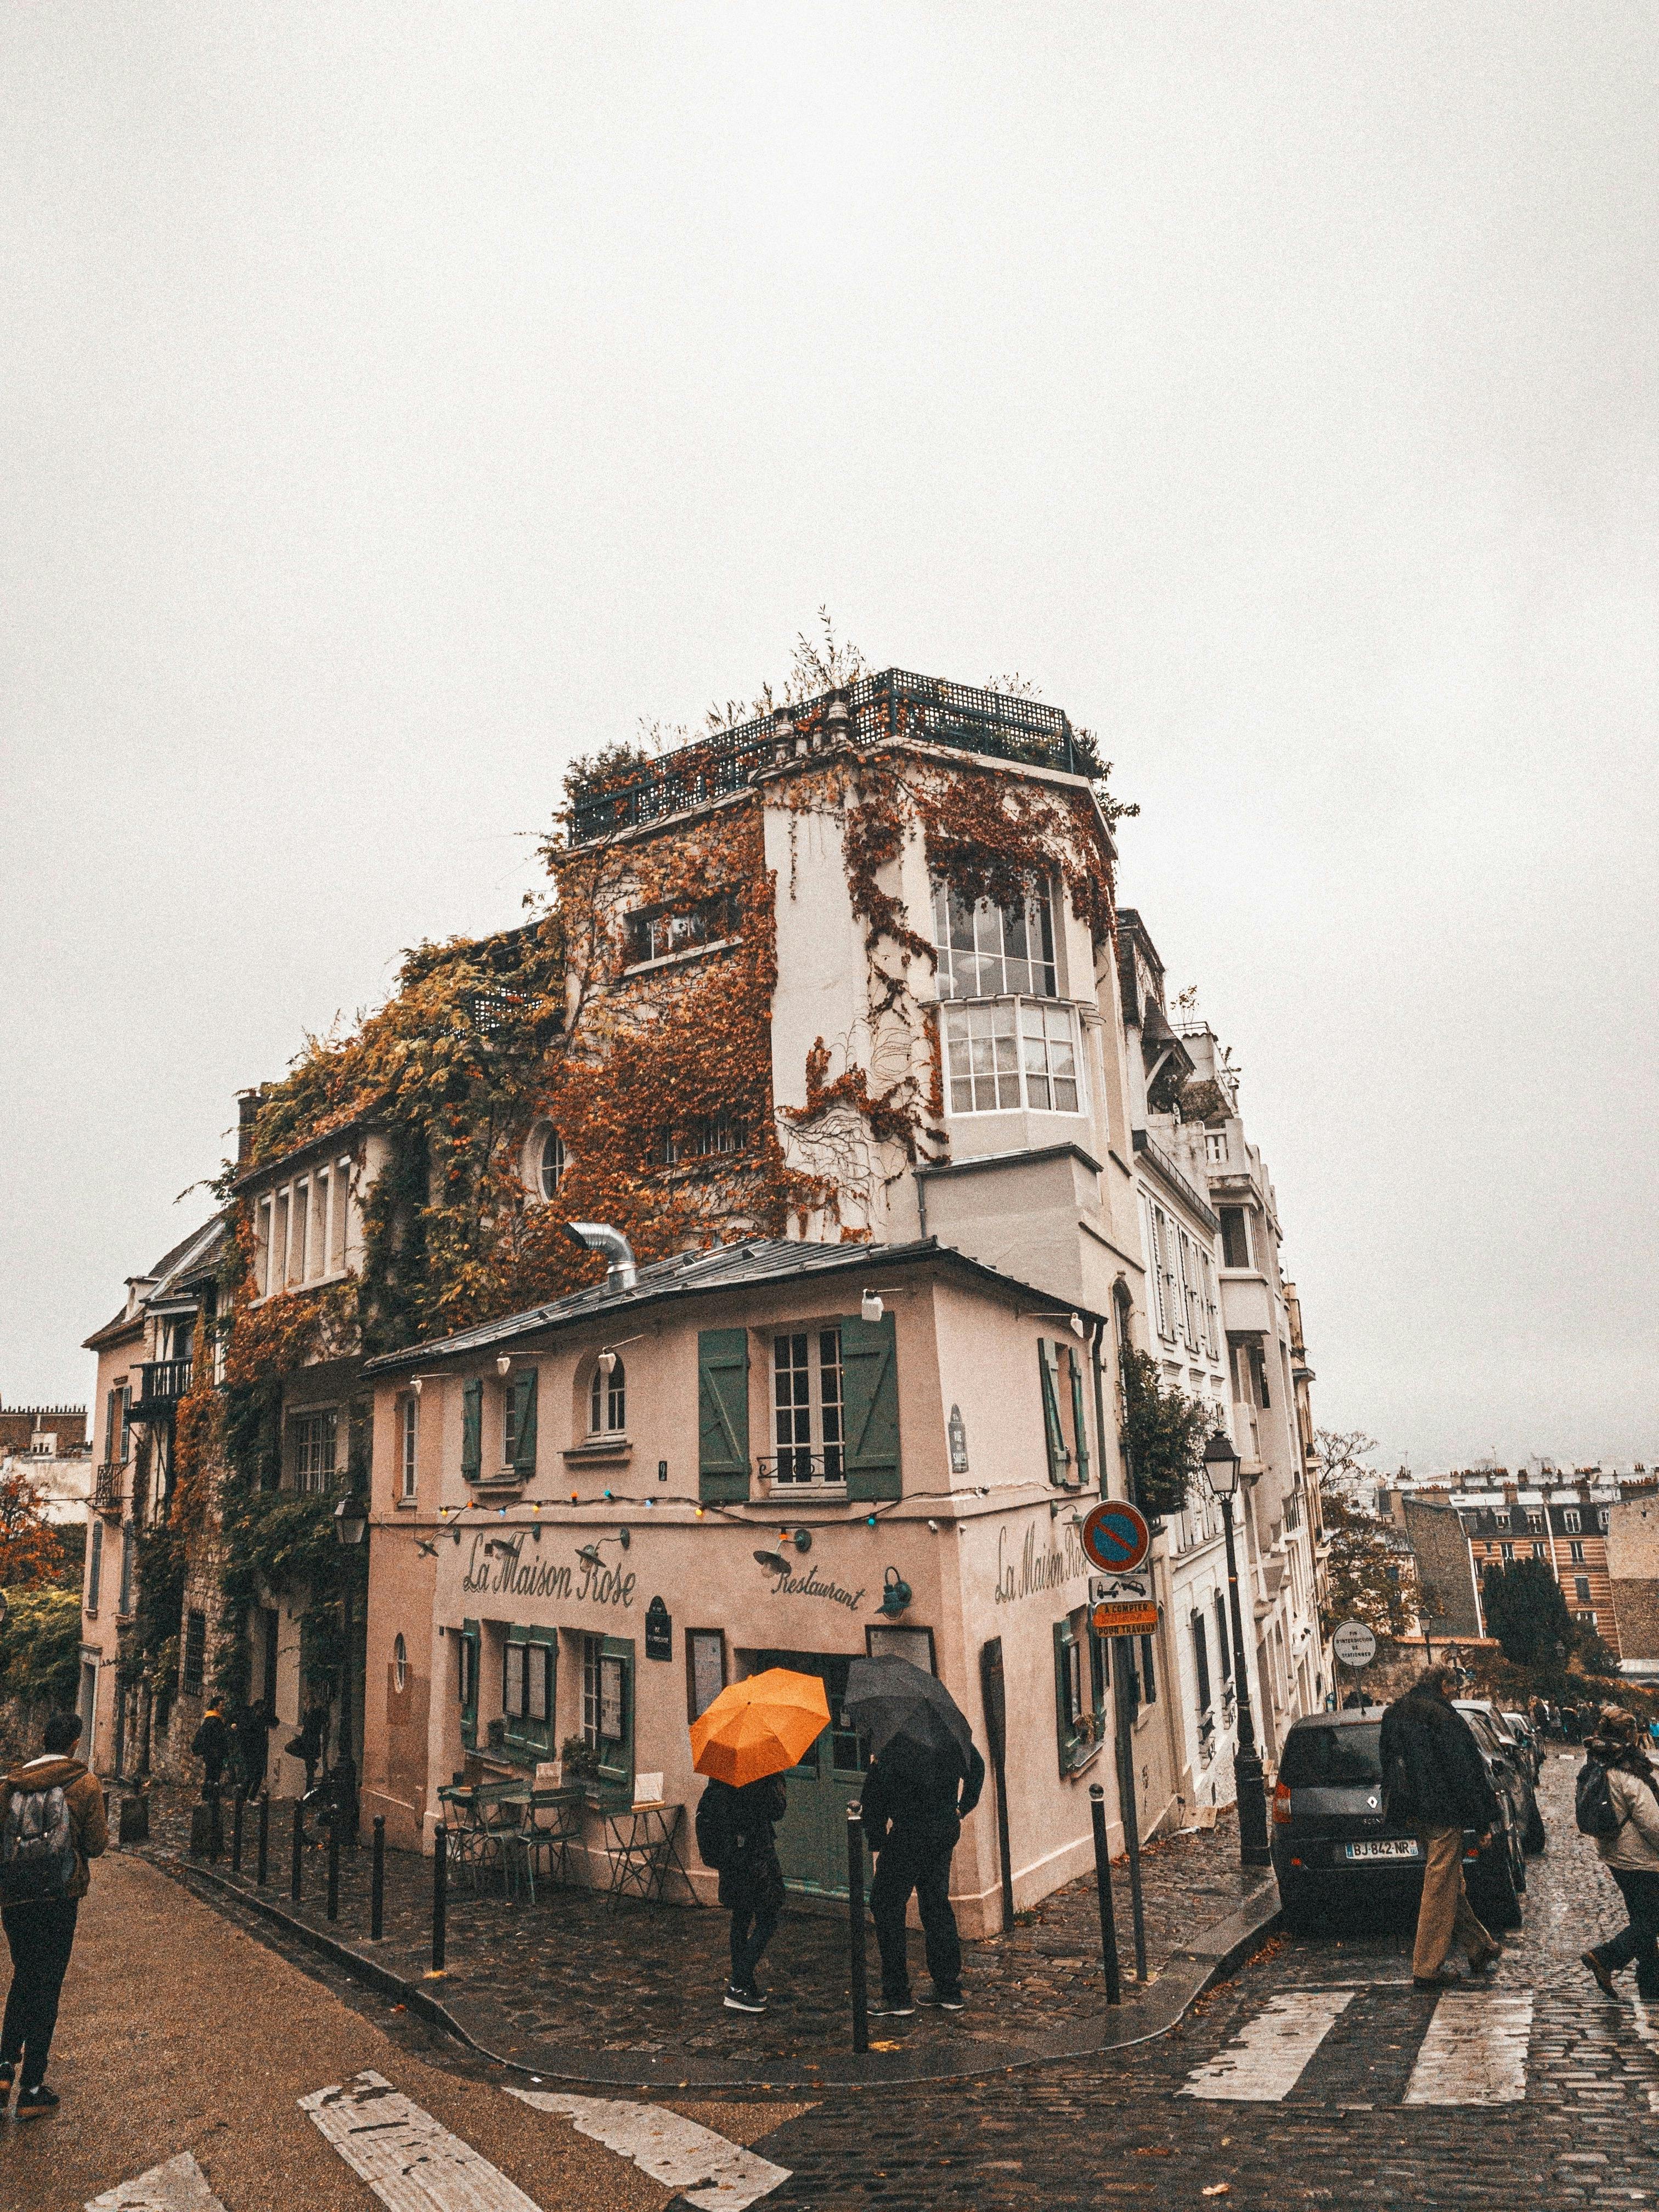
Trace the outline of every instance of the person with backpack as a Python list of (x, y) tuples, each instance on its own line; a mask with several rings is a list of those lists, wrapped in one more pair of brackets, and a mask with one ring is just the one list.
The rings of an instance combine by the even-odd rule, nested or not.
[(951, 1863), (963, 1821), (980, 1801), (986, 1774), (985, 1761), (973, 1745), (923, 1751), (900, 1740), (874, 1758), (863, 1782), (861, 1821), (866, 1838), (878, 1856), (869, 1902), (882, 1961), (882, 1996), (870, 2009), (872, 2016), (908, 2017), (915, 2012), (908, 1973), (907, 1912), (911, 1892), (916, 1895), (932, 1986), (922, 2002), (950, 2012), (963, 2010), (961, 1946), (949, 1892)]
[(1464, 1830), (1472, 1828), (1486, 1841), (1500, 1817), (1500, 1808), (1473, 1732), (1452, 1703), (1457, 1680), (1451, 1668), (1429, 1667), (1408, 1692), (1389, 1707), (1382, 1719), (1380, 1749), (1388, 1818), (1415, 1830), (1424, 1856), (1425, 1874), (1413, 1959), (1413, 1987), (1439, 1990), (1457, 1978), (1446, 1960), (1455, 1941), (1466, 1950), (1473, 1978), (1497, 1966), (1503, 1951), (1468, 1905), (1462, 1869)]
[(1654, 1772), (1643, 1747), (1641, 1724), (1632, 1712), (1611, 1705), (1601, 1708), (1597, 1729), (1586, 1740), (1587, 1759), (1577, 1780), (1576, 1814), (1578, 1829), (1594, 1838), (1600, 1857), (1622, 1894), (1628, 1923), (1620, 1933), (1581, 1954), (1582, 1960), (1607, 1996), (1617, 1996), (1613, 1976), (1634, 1961), (1638, 1996), (1650, 2001), (1659, 1997), (1659, 1801)]
[(764, 2012), (768, 2000), (755, 1979), (759, 1963), (780, 1922), (786, 1890), (775, 1836), (775, 1826), (787, 1812), (787, 1791), (782, 1775), (771, 1775), (738, 1788), (718, 1779), (710, 1779), (699, 1802), (696, 1820), (696, 1842), (704, 1864), (719, 1874), (718, 1902), (730, 1911), (730, 1976), (724, 1996), (725, 2008), (755, 2014)]
[(224, 1768), (231, 1747), (231, 1735), (216, 1698), (209, 1701), (202, 1721), (191, 1741), (191, 1753), (204, 1761), (204, 1798), (216, 1796), (221, 1790)]
[(20, 2122), (40, 2118), (58, 2106), (60, 2098), (44, 2082), (48, 2057), (75, 1935), (79, 1902), (89, 1887), (89, 1861), (106, 1849), (108, 1832), (101, 1789), (83, 1762), (72, 1755), (82, 1729), (78, 1713), (55, 1713), (45, 1723), (42, 1754), (6, 1775), (0, 1812), (0, 1917), (12, 1960), (12, 1978), (0, 2031), (0, 2111), (9, 2099), (21, 2068), (21, 2080), (14, 2117)]

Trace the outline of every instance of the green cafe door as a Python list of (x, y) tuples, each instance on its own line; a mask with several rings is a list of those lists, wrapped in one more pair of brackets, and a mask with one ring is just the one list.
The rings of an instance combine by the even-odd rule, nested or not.
[[(753, 1671), (776, 1666), (823, 1678), (833, 1720), (803, 1762), (786, 1774), (788, 1809), (777, 1831), (777, 1844), (786, 1882), (790, 1889), (812, 1895), (844, 1899), (848, 1893), (848, 1805), (859, 1798), (869, 1758), (867, 1746), (855, 1729), (843, 1724), (842, 1705), (851, 1656), (772, 1650), (756, 1653)], [(871, 1872), (866, 1856), (866, 1884)]]

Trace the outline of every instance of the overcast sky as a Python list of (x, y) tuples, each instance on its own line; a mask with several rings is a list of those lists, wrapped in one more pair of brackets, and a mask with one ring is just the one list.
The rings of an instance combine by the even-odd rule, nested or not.
[(236, 1088), (281, 1073), (307, 1033), (378, 1000), (410, 941), (513, 923), (570, 755), (777, 678), (820, 601), (872, 659), (971, 681), (1018, 669), (1103, 737), (1126, 799), (1121, 890), (1243, 1065), (1247, 1123), (1273, 1167), (1326, 1425), (1364, 1428), (1419, 1469), (1545, 1450), (1566, 1460), (1656, 1458), (1655, 690), (1659, 11), (1649, 5), (1227, 8), (1107, 6), (12, 6), (0, 19), (0, 577), (5, 851), (0, 868), (0, 1393), (10, 1403), (88, 1394), (84, 1336), (208, 1203), (175, 1196), (224, 1157)]

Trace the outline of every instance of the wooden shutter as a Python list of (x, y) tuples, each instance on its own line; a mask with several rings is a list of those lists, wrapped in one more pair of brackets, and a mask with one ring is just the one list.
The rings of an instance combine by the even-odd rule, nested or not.
[(482, 1464), (483, 1382), (474, 1378), (465, 1384), (463, 1393), (461, 1471), (464, 1480), (477, 1481), (480, 1477)]
[(532, 1369), (514, 1377), (515, 1447), (513, 1466), (520, 1477), (532, 1477), (536, 1468), (538, 1370)]
[(1070, 1656), (1074, 1639), (1069, 1620), (1063, 1618), (1053, 1624), (1057, 1753), (1060, 1773), (1070, 1772), (1075, 1762), (1078, 1736), (1071, 1705)]
[(902, 1495), (895, 1319), (890, 1312), (874, 1324), (854, 1316), (841, 1322), (848, 1497), (853, 1500), (891, 1499)]
[(94, 1516), (91, 1522), (89, 1559), (86, 1604), (88, 1612), (95, 1613), (99, 1606), (101, 1576), (101, 1557), (104, 1531), (101, 1521)]
[(1048, 1478), (1053, 1484), (1062, 1484), (1066, 1482), (1069, 1459), (1065, 1446), (1060, 1419), (1057, 1345), (1047, 1339), (1038, 1339), (1041, 1388), (1048, 1456)]
[(698, 1339), (699, 1497), (707, 1503), (747, 1500), (750, 1488), (748, 1376), (748, 1335), (744, 1328), (700, 1330)]
[(1085, 1486), (1089, 1481), (1091, 1462), (1087, 1436), (1082, 1360), (1077, 1352), (1068, 1349), (1072, 1406), (1077, 1481)]

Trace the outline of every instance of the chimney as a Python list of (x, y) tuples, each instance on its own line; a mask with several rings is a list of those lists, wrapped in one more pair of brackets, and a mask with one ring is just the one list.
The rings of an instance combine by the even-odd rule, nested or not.
[(239, 1165), (246, 1163), (251, 1153), (254, 1126), (263, 1095), (258, 1088), (243, 1090), (238, 1093), (237, 1162)]

